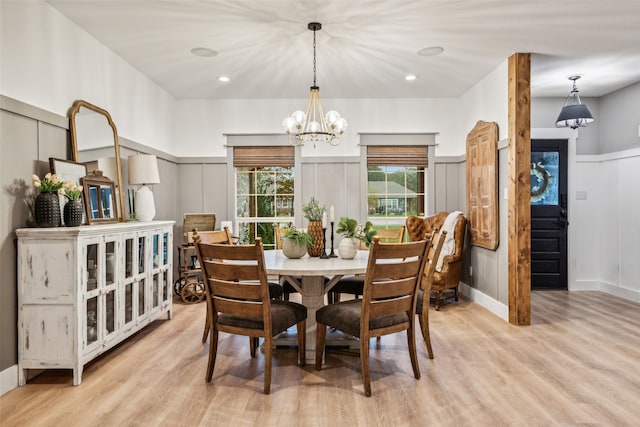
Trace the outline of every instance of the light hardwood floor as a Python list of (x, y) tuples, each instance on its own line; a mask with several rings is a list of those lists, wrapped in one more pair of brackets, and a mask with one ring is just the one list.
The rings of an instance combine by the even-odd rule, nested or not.
[(417, 338), (422, 379), (413, 378), (404, 334), (384, 336), (378, 348), (372, 339), (371, 361), (372, 397), (364, 397), (358, 357), (330, 352), (322, 371), (295, 366), (295, 350), (281, 349), (275, 351), (271, 395), (263, 395), (263, 354), (250, 359), (248, 338), (222, 335), (212, 384), (204, 382), (208, 347), (200, 342), (205, 305), (175, 305), (174, 320), (160, 320), (85, 367), (82, 385), (73, 387), (71, 371), (48, 371), (0, 398), (0, 425), (5, 426), (23, 425), (36, 426), (158, 426), (162, 425), (299, 426), (497, 426), (578, 425), (631, 426), (640, 424), (640, 305), (598, 292), (533, 292), (532, 296), (532, 326), (513, 327), (477, 305), (465, 300), (431, 311), (431, 330), (435, 359), (429, 360), (420, 334)]

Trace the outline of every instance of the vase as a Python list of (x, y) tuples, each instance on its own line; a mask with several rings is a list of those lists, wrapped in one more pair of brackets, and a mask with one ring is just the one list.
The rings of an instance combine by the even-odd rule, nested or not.
[(61, 222), (59, 196), (56, 192), (39, 193), (35, 200), (34, 212), (36, 224), (39, 227), (59, 227)]
[(83, 205), (81, 199), (75, 200), (70, 200), (64, 205), (63, 212), (63, 218), (65, 226), (71, 227), (78, 226), (82, 224), (83, 216)]
[(358, 243), (357, 239), (353, 238), (343, 237), (338, 246), (338, 253), (341, 259), (353, 259), (356, 255), (358, 251)]
[(321, 221), (309, 221), (307, 232), (312, 236), (313, 240), (313, 245), (308, 246), (308, 253), (310, 257), (319, 257), (323, 252), (323, 230)]
[(283, 239), (282, 250), (284, 255), (289, 258), (294, 259), (300, 258), (307, 253), (307, 244), (298, 242), (292, 239), (286, 238)]

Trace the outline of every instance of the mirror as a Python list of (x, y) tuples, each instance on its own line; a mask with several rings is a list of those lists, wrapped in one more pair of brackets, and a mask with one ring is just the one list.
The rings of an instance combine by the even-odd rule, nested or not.
[(101, 171), (87, 176), (81, 179), (83, 187), (83, 193), (86, 217), (90, 224), (114, 222), (118, 221), (115, 187), (113, 181), (105, 177), (101, 176)]
[[(112, 197), (115, 201), (112, 211), (114, 214), (113, 219), (119, 221), (125, 221), (120, 152), (116, 127), (109, 113), (101, 108), (82, 100), (76, 100), (69, 112), (71, 137), (74, 161), (87, 165), (88, 174), (95, 169), (102, 169), (105, 177), (113, 181)], [(97, 166), (98, 164), (103, 165), (111, 164), (115, 167)], [(91, 223), (89, 212), (86, 213)]]

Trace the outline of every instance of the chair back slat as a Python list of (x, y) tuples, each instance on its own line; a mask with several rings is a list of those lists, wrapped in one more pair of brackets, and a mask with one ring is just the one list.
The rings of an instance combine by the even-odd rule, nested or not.
[(388, 262), (376, 264), (374, 267), (375, 271), (373, 273), (375, 277), (384, 278), (392, 278), (390, 279), (411, 277), (414, 273), (420, 266), (421, 259), (414, 257), (406, 259), (399, 259)]
[(260, 283), (251, 283), (232, 281), (227, 281), (209, 278), (210, 284), (210, 288), (214, 289), (214, 293), (212, 295), (223, 298), (260, 301), (262, 297), (261, 292)]
[(431, 248), (425, 264), (423, 276), (420, 287), (425, 293), (425, 295), (430, 295), (433, 279), (435, 273), (436, 267), (447, 233), (445, 230), (441, 233), (434, 232), (433, 237), (431, 240)]
[(264, 304), (260, 301), (235, 300), (222, 298), (215, 296), (214, 295), (213, 302), (219, 314), (220, 313), (249, 318), (262, 318), (264, 313)]
[(393, 280), (388, 280), (380, 282), (371, 282), (371, 296), (372, 300), (384, 298), (383, 299), (392, 298), (412, 293), (415, 285), (413, 277)]
[(388, 316), (404, 312), (411, 313), (413, 305), (413, 294), (407, 294), (402, 296), (391, 299), (387, 299), (371, 301), (369, 311), (370, 319), (378, 317)]

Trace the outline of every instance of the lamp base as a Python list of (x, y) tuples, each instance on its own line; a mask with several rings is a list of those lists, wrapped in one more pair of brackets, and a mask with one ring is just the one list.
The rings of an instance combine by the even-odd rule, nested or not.
[(143, 185), (136, 191), (135, 200), (135, 213), (137, 220), (143, 222), (147, 222), (152, 221), (155, 216), (156, 211), (155, 210), (154, 197), (152, 192), (147, 186)]

